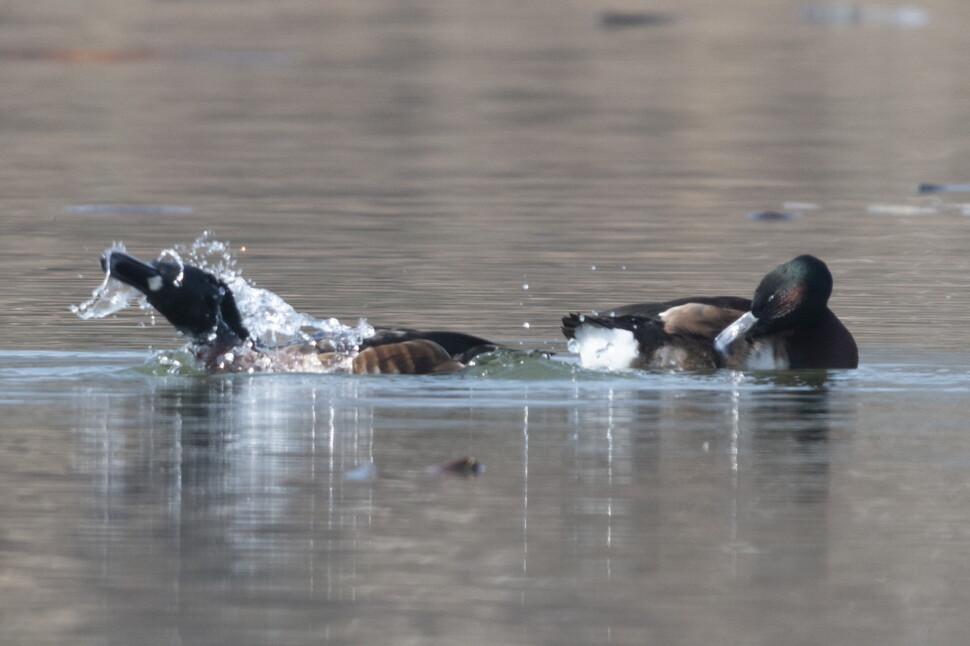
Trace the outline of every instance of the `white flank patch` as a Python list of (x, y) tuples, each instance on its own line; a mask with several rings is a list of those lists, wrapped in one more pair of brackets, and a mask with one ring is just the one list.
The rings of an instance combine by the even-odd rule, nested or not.
[(155, 275), (149, 278), (147, 282), (147, 286), (150, 291), (155, 292), (159, 291), (163, 285), (163, 277)]
[(609, 329), (592, 325), (580, 325), (575, 331), (575, 338), (571, 340), (568, 345), (569, 349), (579, 355), (581, 364), (585, 368), (594, 369), (623, 370), (631, 368), (638, 355), (638, 344), (631, 331), (622, 329)]
[(773, 346), (769, 343), (755, 342), (750, 353), (745, 360), (745, 367), (750, 370), (784, 370), (790, 368), (786, 357), (777, 355)]

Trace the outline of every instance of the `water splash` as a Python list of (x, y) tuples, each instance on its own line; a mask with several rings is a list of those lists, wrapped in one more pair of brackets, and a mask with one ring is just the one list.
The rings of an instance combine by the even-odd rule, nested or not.
[[(111, 280), (106, 272), (104, 279), (100, 285), (92, 291), (91, 298), (78, 305), (72, 305), (68, 308), (73, 313), (84, 320), (105, 318), (112, 315), (133, 303), (138, 302), (143, 309), (149, 307), (145, 298), (138, 290), (115, 280)], [(112, 245), (111, 250), (125, 251), (124, 243), (116, 242)]]
[[(257, 287), (244, 277), (231, 251), (229, 243), (212, 239), (212, 231), (206, 231), (189, 245), (175, 245), (161, 252), (157, 259), (175, 263), (180, 266), (191, 265), (211, 273), (226, 283), (233, 292), (239, 310), (251, 334), (263, 344), (272, 346), (283, 345), (311, 340), (330, 339), (336, 351), (352, 351), (366, 338), (374, 334), (374, 328), (361, 318), (356, 326), (346, 326), (335, 318), (319, 319), (297, 311), (274, 292)], [(150, 309), (146, 299), (138, 290), (111, 279), (107, 275), (101, 285), (93, 291), (89, 300), (69, 309), (82, 319), (104, 318), (135, 302), (145, 309)], [(110, 249), (125, 251), (123, 243), (115, 243)]]

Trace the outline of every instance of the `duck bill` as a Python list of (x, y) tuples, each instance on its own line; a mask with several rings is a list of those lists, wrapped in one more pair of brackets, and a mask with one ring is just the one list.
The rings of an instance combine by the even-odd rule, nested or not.
[(157, 268), (126, 253), (116, 250), (107, 250), (101, 259), (102, 269), (112, 278), (137, 289), (146, 294), (152, 291), (156, 291), (161, 285), (162, 279)]
[(739, 338), (743, 336), (758, 322), (758, 318), (750, 312), (747, 312), (723, 330), (715, 339), (715, 347), (718, 353), (724, 356), (728, 356), (731, 345)]

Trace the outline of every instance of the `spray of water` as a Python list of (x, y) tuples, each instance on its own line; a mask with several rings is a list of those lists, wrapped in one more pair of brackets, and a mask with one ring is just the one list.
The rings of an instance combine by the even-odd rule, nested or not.
[[(176, 263), (181, 266), (191, 265), (210, 272), (225, 282), (233, 292), (238, 307), (251, 334), (262, 343), (270, 346), (283, 345), (309, 340), (329, 339), (336, 350), (350, 351), (374, 333), (374, 329), (362, 318), (355, 327), (344, 325), (334, 318), (319, 319), (297, 311), (274, 292), (257, 287), (243, 277), (228, 243), (212, 239), (212, 232), (206, 232), (188, 245), (176, 245), (161, 252), (158, 259)], [(134, 303), (145, 309), (151, 308), (138, 290), (111, 279), (106, 275), (104, 281), (93, 291), (90, 299), (78, 305), (71, 306), (70, 310), (82, 319), (105, 318)], [(112, 249), (125, 250), (123, 243), (114, 243)]]
[[(139, 302), (143, 308), (149, 307), (141, 292), (132, 287), (111, 279), (106, 274), (101, 284), (93, 290), (90, 298), (79, 305), (71, 305), (69, 310), (84, 320), (105, 318), (112, 315), (133, 303)], [(114, 250), (125, 251), (124, 243), (115, 242), (110, 249)]]

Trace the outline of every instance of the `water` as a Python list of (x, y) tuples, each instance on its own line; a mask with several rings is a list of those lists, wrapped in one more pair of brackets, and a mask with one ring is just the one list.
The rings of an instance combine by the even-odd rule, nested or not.
[[(967, 630), (970, 353), (965, 344), (968, 257), (965, 128), (970, 92), (962, 81), (969, 51), (964, 5), (951, 0), (920, 3), (923, 22), (806, 20), (798, 3), (685, 1), (665, 9), (577, 2), (104, 2), (7, 4), (0, 26), (2, 224), (0, 304), (0, 621), (8, 644), (548, 644), (963, 644)], [(104, 319), (82, 320), (69, 311), (102, 282), (99, 254), (116, 243), (147, 259), (212, 230), (245, 280), (317, 319), (467, 331), (523, 349), (557, 353), (495, 357), (461, 374), (426, 377), (168, 374), (162, 362), (182, 345), (169, 326), (134, 305)], [(861, 343), (861, 369), (784, 374), (613, 374), (578, 370), (557, 329), (562, 313), (693, 294), (749, 295), (765, 271), (803, 252), (824, 258), (836, 277), (832, 306)], [(436, 473), (434, 467), (467, 456), (486, 465), (479, 475)], [(662, 17), (604, 29), (603, 13)], [(754, 219), (749, 213), (791, 212), (798, 218)], [(921, 194), (929, 183), (953, 189)]]
[[(36, 643), (65, 638), (80, 643), (195, 643), (379, 643), (401, 636), (439, 644), (462, 636), (473, 643), (694, 643), (706, 639), (798, 643), (911, 643), (926, 635), (956, 644), (964, 630), (966, 538), (970, 520), (965, 494), (970, 445), (965, 432), (966, 356), (918, 367), (914, 357), (852, 372), (781, 375), (632, 375), (607, 378), (535, 358), (464, 375), (400, 378), (299, 375), (160, 377), (140, 373), (137, 353), (6, 352), (0, 377), (5, 410), (0, 470), (4, 491), (7, 630), (14, 642)], [(428, 467), (472, 455), (487, 466), (479, 476), (428, 473)], [(374, 465), (365, 478), (348, 477), (364, 465)]]

